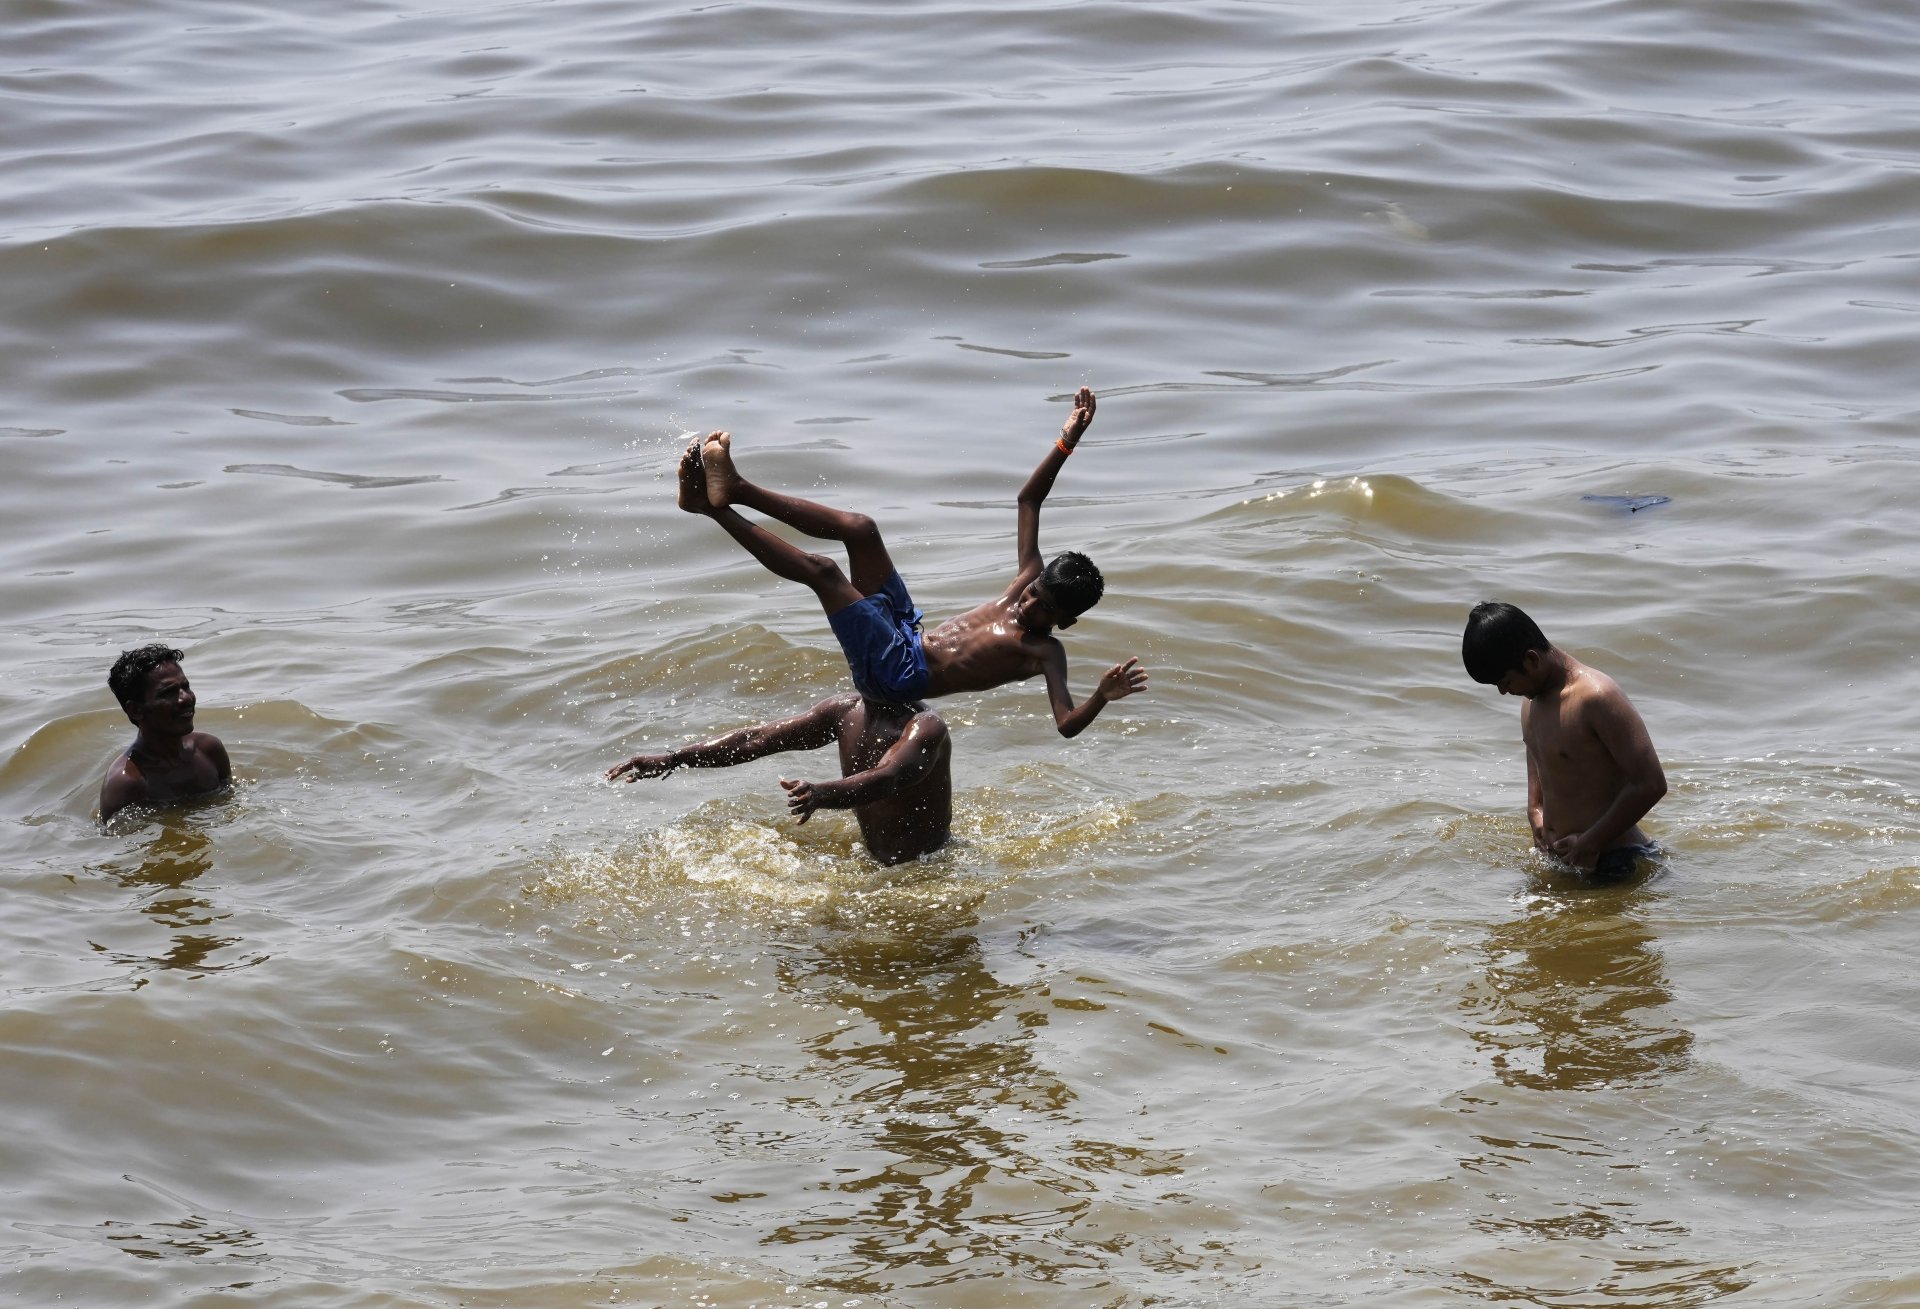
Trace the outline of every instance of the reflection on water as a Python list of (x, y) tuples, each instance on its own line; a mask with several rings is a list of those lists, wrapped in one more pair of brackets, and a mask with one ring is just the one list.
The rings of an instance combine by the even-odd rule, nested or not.
[(262, 1264), (268, 1259), (262, 1243), (254, 1232), (244, 1227), (222, 1225), (197, 1213), (175, 1222), (156, 1221), (140, 1224), (111, 1220), (101, 1223), (106, 1240), (127, 1255), (140, 1259), (159, 1260), (168, 1258), (216, 1256), (228, 1260)]
[[(1620, 1260), (1613, 1269), (1594, 1283), (1514, 1285), (1480, 1275), (1463, 1274), (1459, 1288), (1490, 1303), (1505, 1305), (1532, 1305), (1547, 1309), (1588, 1309), (1592, 1306), (1631, 1306), (1635, 1309), (1697, 1309), (1748, 1288), (1754, 1281), (1737, 1267), (1696, 1268), (1691, 1261), (1657, 1257)], [(1685, 1229), (1674, 1230), (1684, 1236)]]
[(135, 990), (149, 980), (140, 974), (161, 970), (179, 970), (195, 976), (252, 966), (269, 958), (265, 953), (219, 963), (210, 960), (216, 952), (238, 944), (240, 939), (208, 930), (232, 916), (192, 890), (192, 884), (209, 870), (213, 861), (212, 843), (204, 830), (194, 822), (174, 819), (158, 824), (134, 867), (107, 865), (101, 870), (136, 896), (139, 910), (170, 935), (165, 949), (153, 954), (116, 949), (96, 941), (89, 941), (90, 948), (133, 973)]
[[(707, 801), (693, 815), (610, 850), (558, 851), (531, 894), (552, 905), (573, 905), (595, 923), (613, 922), (626, 945), (663, 932), (662, 947), (729, 960), (770, 959), (783, 1013), (798, 1008), (797, 1030), (734, 1050), (740, 1074), (766, 1083), (769, 1119), (727, 1112), (708, 1126), (712, 1148), (740, 1169), (741, 1183), (708, 1195), (722, 1205), (771, 1200), (758, 1242), (805, 1258), (810, 1289), (882, 1297), (1018, 1273), (1038, 1284), (1078, 1283), (1111, 1304), (1124, 1269), (1149, 1268), (1182, 1276), (1221, 1265), (1222, 1249), (1139, 1227), (1139, 1213), (1190, 1198), (1174, 1192), (1185, 1169), (1181, 1153), (1109, 1138), (1092, 1129), (1079, 1092), (1046, 1062), (1046, 1031), (1055, 1013), (1103, 1008), (1090, 1000), (1055, 995), (1045, 978), (1015, 983), (996, 977), (980, 925), (981, 907), (1006, 878), (1001, 860), (1023, 858), (1034, 838), (1023, 830), (987, 833), (915, 864), (881, 869), (860, 849), (851, 833), (749, 820), (751, 801)], [(704, 1000), (746, 1009), (721, 989)], [(1075, 837), (1049, 832), (1053, 848)], [(762, 1172), (776, 1158), (781, 1181)]]
[(1487, 935), (1482, 984), (1471, 988), (1461, 1001), (1473, 1039), (1491, 1058), (1496, 1074), (1509, 1086), (1548, 1090), (1590, 1090), (1651, 1080), (1684, 1067), (1691, 1056), (1693, 1034), (1666, 1021), (1662, 1012), (1674, 999), (1652, 931), (1641, 918), (1650, 893), (1644, 886), (1535, 897), (1522, 917), (1494, 926)]
[[(27, 1222), (20, 1228), (77, 1243), (103, 1242), (107, 1248), (141, 1261), (204, 1260), (217, 1265), (222, 1272), (234, 1266), (265, 1265), (270, 1259), (259, 1233), (232, 1214), (212, 1218), (184, 1196), (131, 1173), (123, 1179), (162, 1202), (178, 1218), (153, 1218), (134, 1221), (111, 1218), (92, 1224)], [(218, 1289), (243, 1290), (256, 1283), (241, 1280)]]
[(1100, 1201), (1105, 1171), (1131, 1178), (1179, 1173), (1177, 1155), (1086, 1138), (1069, 1113), (1076, 1093), (1037, 1059), (1036, 1030), (1047, 1024), (1047, 987), (1003, 983), (986, 967), (976, 930), (977, 894), (889, 903), (881, 915), (865, 916), (859, 902), (843, 903), (826, 930), (790, 953), (779, 968), (780, 984), (807, 1003), (853, 1015), (855, 1021), (805, 1043), (841, 1093), (834, 1111), (852, 1116), (874, 1149), (849, 1156), (863, 1166), (835, 1170), (853, 1174), (825, 1184), (854, 1208), (781, 1224), (764, 1238), (771, 1245), (841, 1242), (845, 1254), (827, 1263), (818, 1284), (838, 1290), (873, 1294), (1018, 1271), (1041, 1281), (1056, 1281), (1067, 1269), (1099, 1269), (1119, 1246), (1075, 1229)]
[[(1628, 1092), (1636, 1105), (1655, 1086), (1685, 1071), (1691, 1062), (1694, 1034), (1667, 1019), (1675, 1000), (1648, 914), (1656, 898), (1644, 876), (1635, 883), (1605, 887), (1552, 884), (1528, 898), (1521, 916), (1493, 926), (1484, 940), (1481, 976), (1460, 999), (1469, 1031), (1503, 1085), (1519, 1093), (1510, 1104), (1487, 1096), (1462, 1096), (1459, 1107), (1468, 1118), (1473, 1152), (1460, 1160), (1462, 1171), (1485, 1181), (1490, 1209), (1470, 1219), (1471, 1228), (1495, 1238), (1504, 1255), (1454, 1273), (1457, 1288), (1493, 1303), (1570, 1307), (1617, 1303), (1680, 1309), (1709, 1303), (1752, 1284), (1742, 1266), (1699, 1258), (1699, 1240), (1671, 1209), (1649, 1208), (1646, 1164), (1637, 1146), (1620, 1144), (1600, 1125), (1612, 1111), (1604, 1101), (1558, 1099), (1566, 1093)], [(1531, 1092), (1555, 1093), (1553, 1101), (1525, 1098)]]

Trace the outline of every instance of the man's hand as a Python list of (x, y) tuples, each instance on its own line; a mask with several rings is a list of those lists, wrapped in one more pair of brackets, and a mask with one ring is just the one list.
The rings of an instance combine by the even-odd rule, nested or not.
[(1587, 832), (1560, 838), (1549, 847), (1551, 853), (1577, 868), (1590, 871), (1596, 866), (1600, 852), (1596, 844), (1589, 841)]
[(612, 781), (624, 776), (629, 783), (644, 778), (664, 777), (676, 768), (671, 755), (655, 755), (639, 754), (608, 770), (606, 780)]
[(1145, 690), (1148, 684), (1148, 672), (1140, 666), (1138, 657), (1132, 657), (1123, 663), (1113, 666), (1102, 677), (1098, 685), (1099, 692), (1106, 701), (1115, 701)]
[(803, 780), (783, 779), (779, 780), (781, 786), (787, 793), (788, 808), (800, 824), (804, 824), (819, 805), (812, 783)]
[(1088, 387), (1082, 386), (1074, 397), (1074, 410), (1062, 429), (1061, 439), (1070, 450), (1077, 445), (1079, 440), (1089, 426), (1094, 416), (1096, 405), (1095, 395)]

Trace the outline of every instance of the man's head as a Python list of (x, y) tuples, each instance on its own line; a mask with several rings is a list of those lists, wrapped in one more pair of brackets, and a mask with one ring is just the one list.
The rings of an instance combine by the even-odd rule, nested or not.
[(179, 665), (184, 653), (163, 645), (153, 644), (122, 652), (108, 676), (108, 685), (136, 727), (181, 734), (191, 730), (196, 700)]
[(1491, 600), (1478, 605), (1471, 611), (1462, 640), (1462, 658), (1469, 676), (1478, 683), (1497, 686), (1501, 693), (1531, 697), (1540, 692), (1545, 663), (1554, 648), (1531, 618), (1516, 606)]
[(1099, 601), (1104, 593), (1104, 580), (1098, 568), (1083, 554), (1069, 550), (1058, 555), (1047, 564), (1034, 584), (1052, 620), (1047, 626), (1071, 627), (1079, 616)]

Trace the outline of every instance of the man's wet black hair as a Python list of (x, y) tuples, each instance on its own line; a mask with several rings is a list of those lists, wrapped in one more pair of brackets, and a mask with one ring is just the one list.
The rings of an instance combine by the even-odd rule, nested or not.
[(1104, 593), (1104, 580), (1099, 570), (1088, 557), (1078, 552), (1068, 551), (1058, 555), (1046, 565), (1038, 580), (1060, 616), (1057, 626), (1064, 628), (1072, 626), (1079, 616), (1099, 601)]
[(108, 679), (110, 688), (123, 708), (131, 709), (144, 698), (147, 678), (153, 669), (164, 663), (180, 663), (184, 657), (183, 652), (160, 644), (151, 644), (123, 652), (112, 667)]
[(1492, 685), (1520, 667), (1528, 651), (1546, 652), (1552, 649), (1551, 644), (1531, 618), (1516, 606), (1504, 602), (1488, 601), (1477, 605), (1471, 612), (1463, 635), (1462, 658), (1469, 676), (1477, 683)]

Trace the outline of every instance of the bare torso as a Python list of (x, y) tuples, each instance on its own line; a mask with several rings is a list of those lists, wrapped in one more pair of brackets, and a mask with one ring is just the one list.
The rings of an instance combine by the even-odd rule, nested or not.
[[(895, 864), (930, 853), (948, 842), (952, 810), (949, 741), (941, 733), (933, 766), (916, 782), (895, 794), (858, 804), (854, 812), (866, 847), (882, 863)], [(939, 722), (931, 713), (917, 713), (896, 708), (888, 712), (856, 698), (853, 706), (840, 718), (836, 733), (843, 778), (876, 768), (887, 754), (922, 719)]]
[(984, 690), (1041, 675), (1049, 652), (1060, 648), (1057, 638), (1036, 636), (1024, 630), (1015, 619), (1015, 600), (1005, 594), (946, 621), (924, 634), (923, 645), (928, 671), (928, 696)]
[(179, 738), (178, 750), (154, 755), (138, 740), (110, 764), (101, 790), (101, 816), (103, 822), (128, 804), (164, 805), (212, 793), (229, 783), (231, 770), (223, 743), (209, 733), (195, 731)]
[[(1522, 729), (1531, 777), (1538, 789), (1540, 830), (1536, 835), (1544, 845), (1585, 832), (1604, 815), (1629, 780), (1620, 760), (1601, 738), (1598, 719), (1608, 709), (1623, 710), (1638, 724), (1638, 716), (1617, 684), (1608, 676), (1571, 660), (1572, 668), (1562, 687), (1522, 703)], [(1609, 841), (1608, 848), (1645, 843), (1649, 838), (1636, 822)]]

